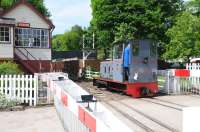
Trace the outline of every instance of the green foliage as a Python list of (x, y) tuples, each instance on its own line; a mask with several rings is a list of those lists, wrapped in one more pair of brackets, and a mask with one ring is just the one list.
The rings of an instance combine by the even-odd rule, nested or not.
[(70, 31), (68, 31), (63, 34), (58, 35), (54, 36), (52, 41), (53, 45), (53, 50), (58, 51), (76, 50), (80, 50), (82, 47), (82, 37), (84, 32), (82, 28), (80, 26), (76, 25), (72, 27)]
[(59, 34), (54, 36), (53, 35), (52, 42), (52, 47), (54, 51), (67, 51), (68, 49), (66, 44), (64, 44), (64, 35), (63, 34)]
[(22, 72), (19, 68), (17, 64), (12, 62), (2, 62), (4, 63), (0, 64), (0, 74), (10, 74), (8, 75), (15, 74), (22, 74)]
[(187, 11), (188, 11), (194, 15), (199, 16), (200, 16), (200, 0), (192, 0), (188, 1), (186, 5), (187, 9)]
[[(99, 33), (100, 38), (104, 38), (100, 35), (105, 35), (101, 32), (108, 32), (109, 36), (109, 41), (106, 45), (98, 43), (102, 48), (106, 49), (112, 46), (112, 42), (117, 40), (136, 39), (141, 39), (145, 38), (153, 39), (159, 41), (163, 43), (167, 43), (168, 39), (165, 33), (169, 27), (173, 26), (173, 18), (184, 8), (182, 7), (183, 1), (181, 0), (174, 0), (172, 1), (166, 0), (113, 0), (92, 0), (91, 2), (92, 12), (93, 18), (91, 22), (92, 29), (98, 34)], [(107, 42), (108, 38), (105, 38)], [(104, 41), (103, 39), (99, 41)]]
[(44, 16), (50, 17), (51, 15), (47, 8), (46, 8), (43, 0), (28, 0), (28, 2), (32, 4), (32, 5), (36, 7), (37, 10), (41, 12)]
[(17, 1), (15, 0), (1, 0), (0, 3), (0, 7), (3, 7), (5, 9), (10, 7), (10, 5), (11, 7), (13, 3)]
[(8, 100), (5, 96), (0, 93), (0, 109), (3, 109), (10, 108), (14, 106), (16, 106), (20, 104), (20, 102), (15, 100)]
[[(27, 0), (29, 3), (36, 7), (36, 9), (44, 15), (48, 17), (52, 16), (51, 15), (47, 8), (46, 8), (43, 0)], [(5, 9), (9, 8), (14, 4), (20, 0), (1, 0), (0, 3), (0, 7), (4, 8)]]
[(200, 54), (200, 18), (191, 14), (187, 12), (184, 12), (177, 16), (175, 24), (172, 28), (167, 31), (166, 35), (170, 38), (170, 42), (166, 47), (166, 53), (162, 56), (166, 59), (181, 59), (184, 61), (188, 61), (189, 59), (189, 57), (195, 56), (199, 56)]

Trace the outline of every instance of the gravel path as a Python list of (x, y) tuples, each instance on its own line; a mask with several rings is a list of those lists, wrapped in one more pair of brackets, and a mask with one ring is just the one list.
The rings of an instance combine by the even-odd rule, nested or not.
[(64, 130), (60, 121), (57, 115), (57, 113), (54, 107), (43, 107), (41, 108), (34, 108), (26, 109), (25, 111), (7, 112), (0, 112), (0, 132), (64, 132)]

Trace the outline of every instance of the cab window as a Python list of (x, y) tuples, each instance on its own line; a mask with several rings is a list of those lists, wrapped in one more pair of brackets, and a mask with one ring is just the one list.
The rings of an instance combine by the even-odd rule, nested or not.
[(139, 54), (139, 41), (134, 41), (133, 45), (132, 46), (132, 52), (133, 56), (138, 56)]
[(119, 44), (121, 45), (115, 45), (113, 51), (113, 58), (116, 59), (121, 59), (122, 57), (123, 48), (123, 44)]

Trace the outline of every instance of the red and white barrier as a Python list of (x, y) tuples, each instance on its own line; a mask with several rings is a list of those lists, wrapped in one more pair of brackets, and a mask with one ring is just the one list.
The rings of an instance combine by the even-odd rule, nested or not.
[(173, 69), (172, 72), (173, 76), (178, 77), (200, 77), (200, 70), (193, 70), (179, 69)]
[[(81, 95), (89, 95), (89, 93), (84, 90), (79, 86), (72, 81), (67, 78), (64, 79), (66, 80), (59, 81), (58, 78), (62, 74), (55, 74), (49, 73), (51, 74), (40, 74), (43, 76), (43, 80), (47, 81), (47, 84), (52, 93), (53, 91), (54, 93), (54, 97), (55, 105), (62, 122), (66, 129), (70, 131), (81, 132), (122, 132), (120, 131), (129, 132), (134, 132), (129, 128), (115, 116), (106, 108), (100, 103), (98, 102), (90, 103), (90, 109), (86, 108), (88, 104), (86, 103), (80, 103), (81, 99)], [(64, 116), (67, 115), (69, 116)]]

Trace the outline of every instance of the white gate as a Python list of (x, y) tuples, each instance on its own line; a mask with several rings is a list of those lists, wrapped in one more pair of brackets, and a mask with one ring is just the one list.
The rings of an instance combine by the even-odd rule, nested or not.
[(170, 94), (187, 94), (200, 95), (200, 76), (194, 76), (184, 77), (180, 77), (174, 76), (171, 70), (164, 70), (160, 71), (159, 69), (158, 74), (158, 79), (159, 91), (163, 93)]
[(37, 100), (37, 96), (38, 82), (38, 78), (37, 76), (27, 75), (0, 75), (0, 93), (4, 95), (9, 99), (12, 99), (20, 101), (22, 103), (27, 103), (31, 106), (36, 106)]

